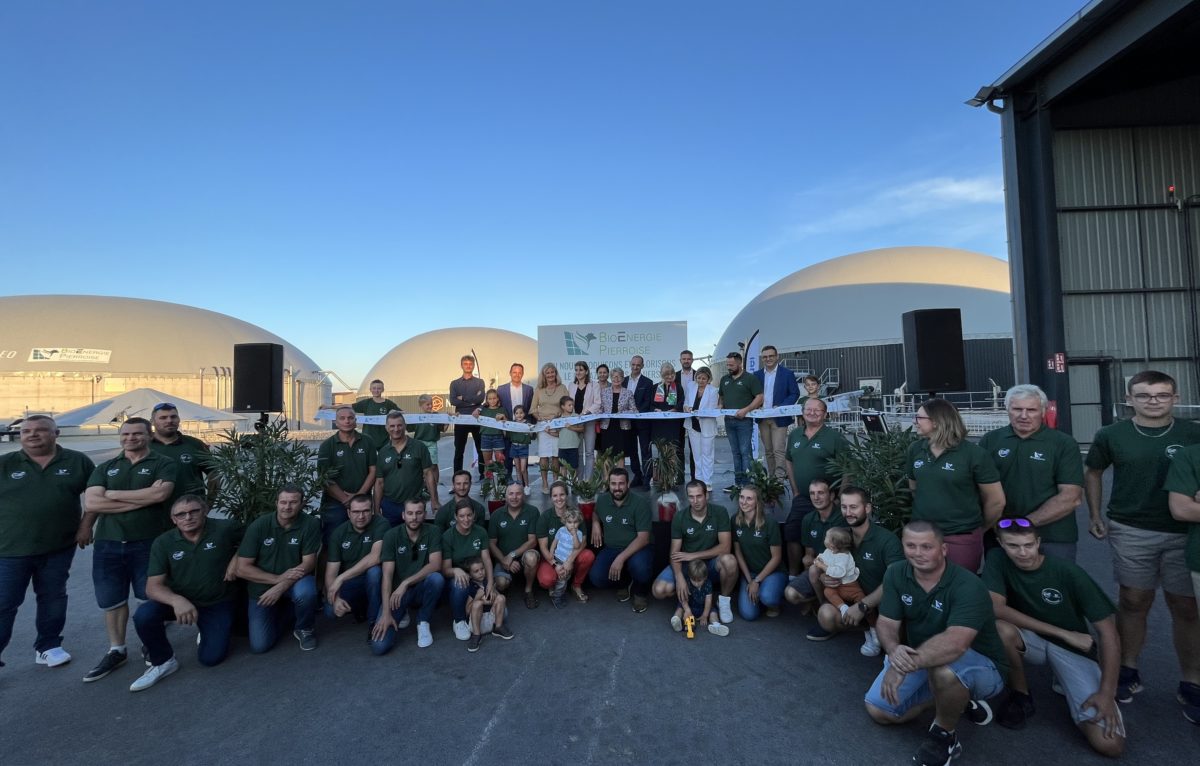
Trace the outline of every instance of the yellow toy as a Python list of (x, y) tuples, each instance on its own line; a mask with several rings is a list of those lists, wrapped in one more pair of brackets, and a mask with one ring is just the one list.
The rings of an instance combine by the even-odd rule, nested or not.
[(689, 640), (695, 638), (694, 630), (695, 620), (694, 616), (688, 615), (685, 620), (686, 636)]

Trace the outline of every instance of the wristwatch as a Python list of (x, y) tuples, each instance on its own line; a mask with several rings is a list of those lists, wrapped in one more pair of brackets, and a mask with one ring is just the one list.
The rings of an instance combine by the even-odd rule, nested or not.
[(864, 601), (860, 601), (857, 605), (863, 615), (865, 615), (869, 612), (869, 608)]

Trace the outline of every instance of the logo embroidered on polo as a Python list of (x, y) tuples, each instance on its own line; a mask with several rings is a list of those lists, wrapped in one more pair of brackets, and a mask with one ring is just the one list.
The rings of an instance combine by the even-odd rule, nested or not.
[(60, 476), (67, 476), (71, 475), (70, 469), (66, 468), (58, 468), (55, 475)]
[(273, 537), (269, 538), (263, 539), (263, 545), (268, 547), (273, 545), (275, 541)]
[(736, 529), (736, 535), (739, 537), (743, 536), (743, 534), (744, 530), (740, 529)]
[(714, 531), (714, 528), (712, 524), (707, 524), (704, 530), (709, 532)]
[(943, 602), (939, 600), (934, 599), (932, 606), (932, 608), (939, 611), (943, 611)]
[(815, 442), (810, 445), (811, 450), (812, 449), (821, 449), (821, 445), (819, 442)]
[(868, 551), (862, 553), (863, 559), (870, 561), (875, 560), (872, 552)]
[(299, 541), (298, 537), (291, 537), (288, 543), (290, 545), (298, 545)]
[(28, 474), (24, 471), (17, 471), (10, 474), (12, 479), (17, 480), (24, 478)]
[(1165, 453), (1168, 458), (1173, 460), (1175, 456), (1178, 451), (1183, 449), (1183, 445), (1174, 444), (1168, 445), (1165, 449)]
[(911, 606), (913, 603), (913, 597), (909, 594), (902, 594), (901, 599), (903, 603), (907, 606)]
[(111, 477), (119, 475), (121, 470), (118, 466), (117, 468), (112, 468), (107, 471), (107, 475)]
[(953, 463), (944, 463), (941, 470), (953, 472), (955, 471)]
[(340, 449), (336, 451), (335, 455), (338, 457), (343, 457), (345, 453), (343, 449)]
[(1011, 454), (1011, 450), (1007, 448), (1002, 448), (997, 451), (998, 456), (1002, 458), (1006, 458)]
[(428, 547), (427, 544), (421, 543), (418, 547), (417, 551), (426, 551)]
[(613, 515), (606, 515), (604, 519), (606, 523), (612, 523), (613, 519)]
[(344, 550), (348, 550), (351, 546), (351, 542), (347, 540), (343, 542), (341, 546)]
[(1046, 459), (1043, 454), (1043, 453), (1035, 451), (1031, 456), (1031, 460), (1035, 461), (1044, 462), (1046, 461)]
[(1052, 588), (1044, 588), (1041, 592), (1041, 597), (1046, 604), (1054, 606), (1061, 604), (1063, 601), (1063, 595), (1059, 590)]
[(924, 459), (919, 459), (913, 462), (914, 468), (918, 469), (923, 467), (925, 463)]
[(481, 541), (475, 538), (472, 542), (473, 547), (476, 551), (481, 549)]
[(138, 474), (141, 475), (149, 475), (151, 472), (150, 468), (146, 467), (142, 467), (144, 468), (139, 469)]
[(205, 543), (203, 550), (211, 550), (215, 549), (215, 542), (209, 541)]
[(408, 552), (408, 548), (407, 544), (402, 546), (397, 547), (397, 553), (400, 554), (405, 554)]
[(692, 527), (690, 527), (686, 529), (686, 534), (690, 535), (695, 533), (695, 529)]
[(176, 551), (172, 553), (172, 559), (176, 561), (182, 560), (184, 556), (184, 551)]
[(192, 456), (188, 453), (183, 453), (178, 456), (179, 462), (187, 464), (192, 462)]

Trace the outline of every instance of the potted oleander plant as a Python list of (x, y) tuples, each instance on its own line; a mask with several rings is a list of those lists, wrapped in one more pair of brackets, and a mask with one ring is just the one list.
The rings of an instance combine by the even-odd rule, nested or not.
[[(777, 518), (781, 513), (782, 509), (780, 502), (786, 491), (786, 487), (783, 480), (769, 472), (762, 461), (752, 460), (747, 471), (747, 479), (745, 483), (756, 487), (764, 506), (764, 512), (773, 518)], [(738, 495), (740, 491), (740, 487), (732, 487), (726, 490), (736, 512)]]
[(584, 517), (586, 523), (590, 523), (595, 508), (596, 496), (606, 485), (608, 473), (617, 462), (617, 458), (610, 448), (597, 454), (589, 476), (585, 478), (567, 464), (560, 465), (563, 480), (567, 483), (575, 497), (577, 505)]
[(831, 472), (843, 477), (834, 483), (838, 486), (852, 483), (867, 490), (871, 496), (875, 521), (884, 527), (897, 532), (911, 518), (912, 494), (905, 473), (908, 448), (920, 438), (911, 428), (892, 427), (883, 432), (847, 435), (850, 447), (830, 461)]
[(481, 497), (485, 499), (489, 515), (505, 504), (505, 494), (508, 482), (508, 474), (502, 461), (493, 461), (484, 465), (484, 477), (480, 484)]

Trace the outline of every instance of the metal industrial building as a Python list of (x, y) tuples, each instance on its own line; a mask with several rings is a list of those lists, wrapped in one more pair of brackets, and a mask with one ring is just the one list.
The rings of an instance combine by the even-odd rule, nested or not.
[(1200, 189), (1200, 3), (1195, 0), (1094, 0), (969, 103), (1001, 114), (1018, 377), (1041, 385), (1058, 404), (1059, 423), (1082, 442), (1090, 442), (1096, 429), (1120, 416), (1126, 379), (1141, 369), (1159, 369), (1176, 376), (1184, 404), (1200, 403), (1200, 313), (1196, 256)]
[(775, 345), (784, 365), (798, 374), (815, 374), (823, 381), (826, 395), (869, 386), (887, 395), (906, 383), (902, 336), (902, 314), (915, 309), (961, 308), (968, 390), (985, 393), (1012, 385), (1014, 378), (1009, 270), (1003, 260), (973, 252), (943, 247), (896, 247), (865, 251), (826, 260), (787, 275), (755, 297), (734, 318), (717, 344), (713, 372), (723, 374), (725, 353), (738, 350), (757, 330), (761, 345)]

